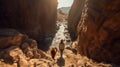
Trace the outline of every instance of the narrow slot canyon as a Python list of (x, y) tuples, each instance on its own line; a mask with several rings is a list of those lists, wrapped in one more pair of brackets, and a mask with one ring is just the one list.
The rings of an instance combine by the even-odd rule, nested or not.
[[(118, 0), (113, 1), (111, 0), (102, 0), (98, 1), (94, 0), (0, 0), (0, 67), (120, 67), (120, 13), (120, 1)], [(63, 50), (63, 52), (61, 52), (60, 48), (60, 44), (64, 44), (65, 46)], [(56, 54), (54, 58), (53, 59), (52, 49)]]

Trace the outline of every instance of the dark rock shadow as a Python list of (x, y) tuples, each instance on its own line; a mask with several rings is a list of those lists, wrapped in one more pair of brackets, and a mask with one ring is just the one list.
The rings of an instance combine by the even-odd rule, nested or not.
[(66, 47), (66, 49), (71, 50), (76, 56), (77, 54), (77, 50), (75, 49), (69, 48), (71, 47)]
[(59, 66), (60, 67), (61, 67), (65, 65), (65, 61), (63, 57), (59, 57), (61, 58), (57, 59), (57, 63)]
[(38, 48), (44, 51), (48, 51), (51, 45), (53, 39), (55, 35), (56, 34), (52, 34), (51, 36), (44, 37), (40, 40), (37, 40), (38, 46)]
[(9, 55), (9, 51), (13, 50), (17, 48), (17, 46), (10, 46), (3, 49), (0, 49), (0, 55), (1, 53), (0, 57), (0, 61), (1, 61), (7, 64), (11, 64), (11, 66), (14, 62), (14, 61), (13, 57)]
[(48, 51), (50, 46), (50, 44), (46, 44), (44, 40), (40, 41), (38, 41), (38, 48), (44, 51)]

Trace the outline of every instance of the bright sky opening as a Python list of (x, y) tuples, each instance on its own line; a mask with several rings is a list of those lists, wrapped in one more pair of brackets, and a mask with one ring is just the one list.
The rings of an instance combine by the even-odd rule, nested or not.
[(73, 3), (73, 0), (58, 0), (58, 8), (65, 7), (71, 7)]

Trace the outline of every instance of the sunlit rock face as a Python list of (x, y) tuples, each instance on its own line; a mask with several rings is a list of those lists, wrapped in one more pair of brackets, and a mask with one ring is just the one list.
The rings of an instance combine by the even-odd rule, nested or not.
[(74, 0), (74, 2), (69, 13), (68, 20), (68, 27), (72, 40), (75, 40), (77, 37), (77, 26), (80, 19), (83, 7), (83, 6), (85, 2), (85, 0)]
[(33, 38), (37, 40), (43, 40), (43, 38), (52, 34), (55, 32), (55, 27), (57, 12), (57, 0), (0, 0), (0, 28), (13, 28), (18, 30), (23, 33), (25, 33), (30, 36), (29, 37)]
[[(88, 0), (88, 5), (84, 9), (82, 13), (84, 14), (80, 16), (82, 17), (80, 21), (79, 20), (78, 31), (78, 37), (79, 53), (82, 55), (84, 55), (89, 57), (95, 60), (99, 61), (103, 61), (111, 63), (116, 63), (120, 64), (120, 7), (119, 9), (120, 5), (120, 0), (113, 0), (115, 1), (109, 0), (98, 0), (100, 1), (94, 0)], [(80, 9), (79, 11), (81, 11)]]

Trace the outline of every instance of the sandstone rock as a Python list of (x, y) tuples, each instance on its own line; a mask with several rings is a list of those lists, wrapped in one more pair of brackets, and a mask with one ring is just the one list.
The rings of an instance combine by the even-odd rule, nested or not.
[[(43, 58), (43, 56), (42, 56), (44, 54), (38, 52), (39, 49), (38, 50), (33, 50), (33, 54), (34, 54), (33, 58), (37, 58), (40, 59), (40, 58)], [(45, 55), (45, 54), (44, 55)], [(44, 56), (45, 57), (45, 56)]]
[(18, 63), (19, 66), (22, 67), (29, 67), (30, 65), (26, 59), (22, 57), (20, 57)]
[(33, 58), (34, 54), (33, 53), (33, 49), (29, 47), (27, 47), (24, 51), (24, 52), (28, 58), (31, 58), (29, 59)]
[(74, 2), (69, 13), (68, 20), (68, 29), (70, 33), (70, 35), (72, 39), (72, 40), (76, 40), (77, 38), (77, 26), (79, 22), (82, 12), (83, 7), (85, 2), (85, 0), (74, 0)]
[[(10, 1), (6, 0), (1, 0), (0, 3), (1, 3), (0, 8), (0, 28), (12, 28), (16, 29), (21, 32), (26, 34), (31, 38), (36, 39), (38, 42), (39, 40), (41, 45), (42, 45), (45, 37), (48, 36), (48, 37), (52, 37), (53, 35), (52, 36), (50, 35), (55, 33), (55, 29), (57, 14), (57, 0), (20, 0), (16, 1), (14, 0)], [(41, 46), (39, 46), (39, 47), (43, 47)]]
[(0, 54), (1, 54), (0, 57), (2, 59), (4, 59), (4, 62), (12, 64), (15, 62), (18, 62), (20, 56), (24, 58), (25, 59), (26, 59), (21, 49), (17, 46), (12, 46), (8, 48), (3, 50), (2, 51)]
[(70, 46), (73, 52), (73, 53), (77, 54), (78, 52), (78, 45), (77, 41), (74, 41)]
[(24, 35), (23, 35), (17, 31), (12, 29), (0, 29), (0, 48), (4, 48), (12, 46), (19, 46), (27, 37)]
[[(93, 0), (87, 0), (89, 1), (85, 0), (88, 2), (83, 6), (85, 7), (82, 12), (83, 15), (81, 15), (81, 20), (79, 21), (78, 28), (78, 41), (79, 53), (82, 55), (88, 56), (88, 57), (98, 61), (103, 61), (111, 63), (115, 63), (120, 64), (120, 18), (119, 20), (120, 14), (120, 10), (119, 5), (120, 7), (120, 1), (118, 0), (113, 1), (111, 0), (107, 1), (103, 0), (99, 1)], [(86, 31), (85, 29), (86, 27)]]
[(26, 56), (30, 59), (36, 58), (37, 59), (43, 58), (47, 58), (46, 54), (42, 51), (38, 49), (37, 44), (38, 43), (34, 40), (32, 39), (28, 39), (25, 41), (24, 42), (21, 46), (22, 51), (24, 52)]
[(30, 48), (37, 49), (37, 41), (32, 39), (28, 39), (26, 42), (29, 44)]
[(73, 43), (70, 45), (72, 49), (77, 49), (78, 44), (77, 41), (73, 41), (75, 42), (71, 42)]
[[(11, 29), (0, 29), (0, 38), (1, 36), (0, 41), (0, 67), (31, 67), (33, 66), (33, 62), (29, 62), (29, 60), (37, 58), (35, 59), (42, 59), (40, 58), (48, 59), (49, 59), (49, 58), (46, 53), (38, 49), (37, 45), (37, 41), (32, 39), (28, 38), (29, 37), (25, 35), (20, 33), (15, 30)], [(42, 66), (44, 66), (43, 64)]]
[[(30, 46), (29, 45), (27, 42), (23, 42), (25, 43), (21, 44), (21, 48), (23, 51)], [(26, 52), (26, 51), (25, 50), (25, 52)]]

